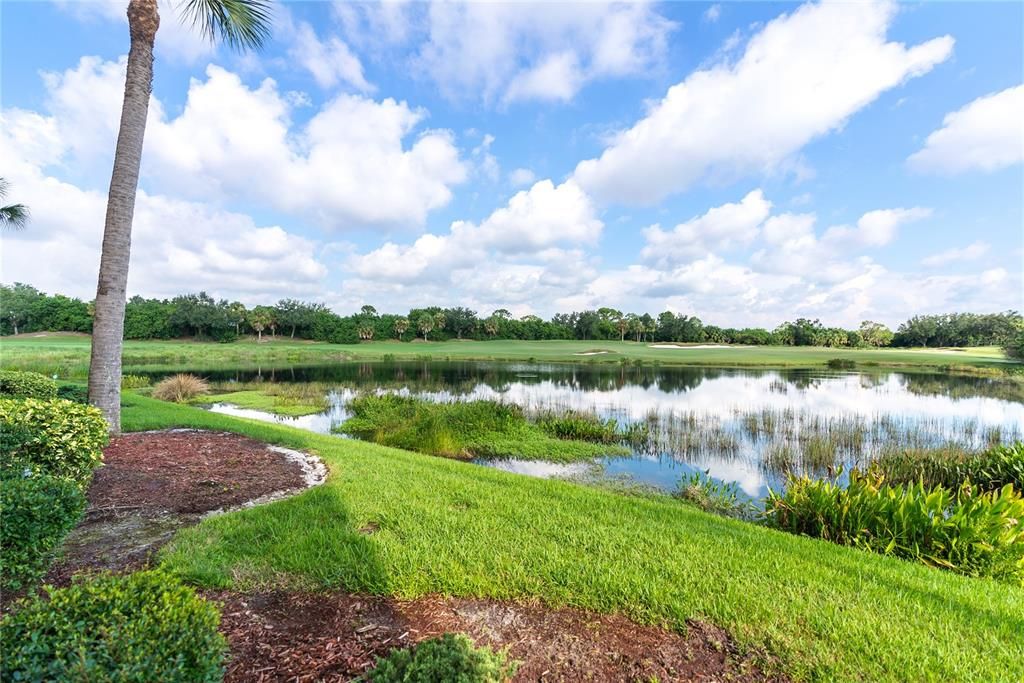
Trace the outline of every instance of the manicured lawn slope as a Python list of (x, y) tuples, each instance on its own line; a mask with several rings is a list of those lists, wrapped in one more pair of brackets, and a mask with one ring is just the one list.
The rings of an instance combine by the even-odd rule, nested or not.
[[(240, 368), (329, 363), (344, 359), (381, 360), (385, 355), (399, 359), (418, 359), (425, 356), (440, 360), (532, 360), (544, 362), (618, 363), (625, 359), (665, 365), (698, 365), (720, 367), (822, 367), (832, 358), (852, 359), (858, 364), (905, 368), (935, 369), (943, 366), (1002, 368), (1018, 365), (1006, 360), (997, 347), (983, 347), (960, 350), (912, 349), (881, 349), (871, 350), (804, 347), (761, 347), (658, 349), (644, 343), (609, 341), (521, 341), (513, 340), (404, 343), (385, 341), (346, 345), (280, 340), (260, 344), (246, 340), (226, 344), (183, 341), (129, 341), (125, 343), (123, 361), (127, 372), (134, 368), (165, 369), (169, 371)], [(55, 336), (1, 339), (3, 366), (65, 376), (85, 376), (88, 364), (90, 340), (87, 336)], [(597, 350), (609, 352), (596, 355), (579, 355)]]
[(463, 463), (165, 404), (129, 394), (123, 423), (132, 430), (187, 426), (229, 430), (320, 454), (332, 468), (327, 484), (287, 501), (211, 519), (180, 534), (162, 556), (165, 566), (205, 586), (331, 588), (411, 596), (432, 592), (502, 598), (538, 597), (552, 603), (623, 612), (634, 618), (684, 628), (686, 619), (704, 619), (728, 628), (744, 646), (767, 647), (795, 678), (823, 680), (957, 680), (1020, 681), (1024, 675), (1024, 591), (991, 581), (969, 579), (946, 572), (712, 516), (669, 500), (632, 498), (562, 482), (535, 480)]

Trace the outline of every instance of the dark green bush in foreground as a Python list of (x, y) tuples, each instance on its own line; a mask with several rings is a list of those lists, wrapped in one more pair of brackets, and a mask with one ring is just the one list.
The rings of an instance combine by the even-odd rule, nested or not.
[(0, 371), (0, 398), (27, 398), (52, 399), (57, 397), (57, 386), (53, 380), (41, 374), (34, 372), (12, 371)]
[(884, 454), (873, 463), (889, 482), (906, 484), (922, 481), (926, 487), (941, 486), (951, 489), (958, 488), (967, 481), (987, 491), (999, 490), (1007, 484), (1013, 484), (1016, 491), (1024, 491), (1024, 443), (1019, 442), (1010, 446), (996, 446), (982, 453), (965, 452), (958, 448), (942, 449), (908, 450)]
[(0, 590), (18, 590), (33, 584), (45, 573), (54, 553), (67, 533), (75, 526), (85, 507), (85, 497), (76, 482), (41, 475), (24, 478), (11, 476), (0, 478), (0, 578)]
[(0, 624), (0, 650), (3, 662), (1, 681), (79, 681), (131, 683), (212, 683), (222, 680), (226, 641), (218, 631), (219, 615), (217, 608), (165, 573), (148, 571), (124, 576), (104, 575), (60, 589), (48, 588), (49, 599), (37, 597), (20, 602)]
[(501, 683), (510, 679), (515, 672), (517, 664), (509, 660), (505, 652), (495, 652), (487, 648), (477, 648), (466, 635), (449, 633), (437, 638), (425, 641), (410, 649), (395, 649), (385, 658), (378, 659), (376, 667), (365, 676), (365, 680), (375, 683)]
[(885, 484), (883, 475), (873, 472), (863, 474), (854, 470), (847, 485), (801, 477), (789, 479), (784, 494), (769, 493), (765, 512), (767, 523), (783, 530), (912, 560), (971, 576), (988, 576), (1024, 586), (1024, 498), (1009, 485), (998, 491), (987, 492), (967, 484), (955, 490), (940, 487), (930, 488), (918, 483), (905, 486)]
[(0, 454), (0, 468), (3, 472), (20, 471), (27, 468), (33, 472), (75, 481), (84, 487), (88, 483), (93, 471), (102, 462), (102, 449), (108, 442), (107, 424), (97, 408), (63, 400), (42, 400), (32, 399), (18, 400), (0, 399), (0, 430), (28, 430), (32, 434), (31, 438)]

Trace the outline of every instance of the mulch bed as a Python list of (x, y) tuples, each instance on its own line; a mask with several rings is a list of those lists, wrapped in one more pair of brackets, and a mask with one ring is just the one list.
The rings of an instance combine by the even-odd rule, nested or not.
[(138, 569), (147, 565), (155, 553), (178, 529), (198, 523), (204, 513), (234, 506), (278, 491), (302, 488), (305, 484), (301, 466), (261, 442), (231, 433), (191, 430), (169, 430), (128, 434), (114, 438), (104, 452), (104, 464), (95, 473), (88, 492), (88, 507), (84, 519), (65, 542), (62, 558), (48, 572), (47, 583), (64, 586), (75, 573), (85, 570), (114, 570)]
[(97, 470), (89, 492), (90, 511), (141, 508), (181, 513), (200, 513), (237, 505), (275, 491), (304, 486), (301, 468), (261, 442), (231, 433), (188, 430), (175, 430), (122, 435), (113, 439), (104, 452), (104, 466)]
[(409, 601), (341, 593), (321, 594), (270, 593), (248, 594), (210, 591), (206, 596), (223, 603), (222, 627), (232, 648), (226, 681), (230, 683), (284, 681), (349, 681), (371, 668), (377, 656), (447, 632), (464, 632), (477, 643), (497, 648), (509, 647), (510, 655), (521, 663), (515, 681), (760, 681), (785, 679), (764, 675), (753, 656), (742, 656), (726, 632), (703, 623), (690, 623), (686, 635), (651, 626), (641, 626), (620, 615), (602, 615), (571, 608), (553, 609), (534, 603), (519, 603), (431, 596)]
[[(515, 681), (748, 681), (785, 680), (765, 674), (757, 664), (764, 660), (740, 652), (726, 632), (704, 623), (690, 623), (686, 634), (635, 623), (620, 615), (602, 615), (571, 608), (553, 609), (537, 604), (429, 596), (409, 601), (341, 593), (313, 594), (280, 592), (252, 594), (207, 590), (204, 595), (223, 604), (222, 628), (230, 645), (226, 682), (315, 681), (349, 681), (371, 669), (377, 656), (447, 632), (465, 632), (479, 644), (508, 649), (512, 657), (521, 663)], [(88, 516), (65, 543), (64, 555), (47, 577), (48, 584), (66, 584), (74, 573), (103, 569), (119, 571), (146, 567), (156, 550), (180, 528), (197, 523), (206, 512), (236, 505), (278, 491), (303, 487), (302, 467), (259, 442), (236, 434), (187, 430), (126, 434), (112, 441), (90, 487)]]

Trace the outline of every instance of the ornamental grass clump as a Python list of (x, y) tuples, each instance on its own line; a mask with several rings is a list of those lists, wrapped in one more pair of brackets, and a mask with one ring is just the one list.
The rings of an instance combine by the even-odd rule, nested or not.
[(496, 652), (486, 647), (476, 647), (468, 637), (462, 634), (447, 633), (440, 637), (424, 641), (411, 648), (393, 650), (386, 657), (378, 659), (375, 668), (366, 674), (363, 680), (372, 683), (438, 683), (443, 682), (472, 683), (503, 683), (511, 679), (517, 668), (517, 663), (509, 659), (505, 651)]
[(997, 491), (987, 492), (967, 481), (957, 489), (926, 486), (919, 482), (907, 485), (886, 483), (884, 475), (876, 469), (863, 473), (854, 469), (846, 486), (833, 481), (791, 477), (783, 494), (769, 491), (764, 517), (769, 525), (787, 531), (916, 561), (970, 576), (987, 576), (1024, 586), (1024, 498), (1009, 484)]
[(181, 373), (165, 378), (155, 385), (152, 394), (155, 398), (166, 401), (181, 403), (187, 402), (197, 397), (208, 394), (210, 390), (209, 384), (203, 379), (191, 374)]
[(47, 587), (48, 598), (36, 596), (16, 603), (0, 623), (0, 653), (3, 663), (3, 681), (116, 681), (120, 683), (214, 683), (223, 680), (226, 641), (219, 631), (219, 610), (170, 575), (159, 571), (145, 571), (127, 575), (101, 574), (58, 589)]

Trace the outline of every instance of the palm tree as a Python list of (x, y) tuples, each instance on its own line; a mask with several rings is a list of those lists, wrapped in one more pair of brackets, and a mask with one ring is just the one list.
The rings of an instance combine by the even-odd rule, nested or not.
[[(132, 224), (153, 75), (153, 51), (160, 20), (157, 0), (129, 0), (127, 10), (130, 35), (130, 45), (123, 103), (108, 198), (97, 290), (89, 376), (89, 400), (102, 411), (112, 434), (120, 433), (121, 356)], [(183, 0), (181, 17), (209, 40), (223, 42), (234, 49), (259, 48), (270, 35), (270, 0)]]
[(394, 320), (394, 329), (396, 334), (396, 338), (400, 341), (405, 332), (408, 330), (409, 324), (409, 320), (404, 317), (400, 317)]
[[(30, 214), (29, 208), (22, 204), (12, 204), (5, 206), (0, 205), (0, 226), (4, 229), (12, 229), (16, 230), (24, 228), (29, 220)], [(0, 176), (0, 203), (6, 197), (10, 188), (10, 183), (5, 179)]]
[(427, 313), (425, 313), (418, 319), (418, 329), (423, 335), (424, 341), (428, 341), (428, 335), (434, 328), (435, 322), (434, 317)]

